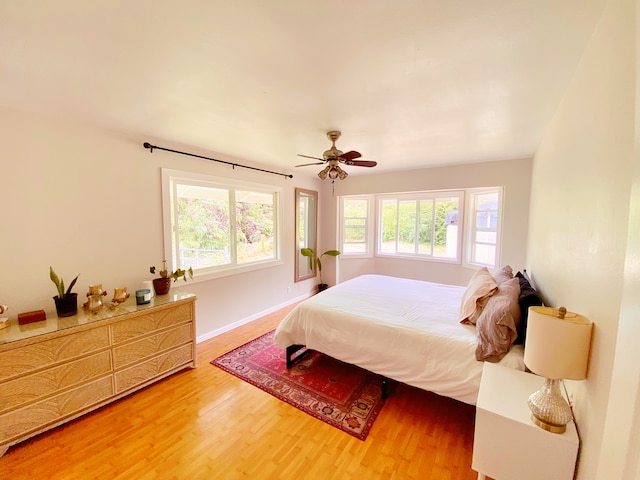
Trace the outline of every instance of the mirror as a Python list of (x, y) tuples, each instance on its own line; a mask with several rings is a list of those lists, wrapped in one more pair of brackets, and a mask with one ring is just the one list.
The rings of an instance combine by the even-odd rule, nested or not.
[(295, 281), (298, 282), (307, 279), (316, 277), (315, 268), (309, 268), (309, 262), (308, 258), (301, 255), (300, 250), (303, 248), (311, 248), (315, 253), (317, 246), (317, 213), (318, 193), (314, 191), (295, 188), (295, 252), (294, 256), (295, 260)]

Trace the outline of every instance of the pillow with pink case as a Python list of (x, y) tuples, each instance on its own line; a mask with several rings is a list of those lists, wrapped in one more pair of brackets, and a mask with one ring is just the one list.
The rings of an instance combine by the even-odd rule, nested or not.
[(497, 284), (499, 285), (508, 280), (514, 278), (512, 267), (508, 265), (506, 265), (493, 273), (493, 277)]
[(480, 361), (498, 362), (507, 354), (517, 337), (517, 332), (521, 317), (519, 301), (520, 289), (520, 283), (518, 278), (513, 278), (500, 284), (496, 293), (488, 299), (476, 322), (477, 336), (476, 358)]
[(478, 317), (487, 301), (498, 289), (498, 285), (491, 274), (486, 267), (482, 267), (474, 273), (467, 286), (462, 298), (459, 319), (461, 323), (470, 324), (475, 324)]

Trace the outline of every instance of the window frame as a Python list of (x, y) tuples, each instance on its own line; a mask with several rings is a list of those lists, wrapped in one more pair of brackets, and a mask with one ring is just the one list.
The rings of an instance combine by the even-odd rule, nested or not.
[[(381, 251), (382, 219), (382, 202), (385, 200), (395, 200), (399, 202), (410, 200), (416, 202), (416, 208), (419, 209), (419, 204), (421, 200), (429, 199), (434, 201), (434, 208), (438, 201), (447, 198), (458, 197), (458, 209), (459, 213), (458, 218), (464, 218), (465, 196), (465, 191), (458, 189), (456, 190), (439, 190), (376, 195), (376, 214), (375, 253), (376, 257), (407, 259), (456, 264), (461, 264), (463, 252), (462, 246), (463, 240), (462, 230), (459, 220), (457, 233), (456, 254), (455, 258), (436, 256), (433, 255), (435, 243), (435, 230), (432, 230), (431, 254), (409, 253), (390, 253)], [(419, 226), (416, 222), (416, 236), (419, 231)]]
[[(366, 231), (367, 253), (349, 253), (343, 252), (341, 256), (348, 258), (366, 258), (377, 257), (419, 260), (460, 264), (465, 267), (477, 269), (479, 267), (486, 266), (491, 269), (500, 265), (502, 253), (503, 236), (504, 186), (493, 186), (491, 187), (479, 187), (449, 190), (437, 190), (416, 192), (387, 193), (364, 195), (344, 195), (339, 197), (338, 207), (339, 229), (339, 243), (343, 248), (345, 223), (344, 212), (344, 203), (346, 199), (365, 199), (369, 200)], [(380, 253), (381, 220), (381, 203), (383, 199), (414, 199), (427, 196), (438, 198), (455, 196), (460, 198), (458, 221), (458, 253), (456, 259), (437, 257), (427, 255)], [(473, 226), (474, 204), (478, 194), (498, 193), (498, 201), (496, 237), (496, 251), (495, 266), (475, 261), (471, 258), (476, 230)]]
[[(491, 270), (501, 265), (501, 255), (503, 231), (504, 187), (499, 187), (485, 187), (471, 188), (466, 190), (467, 196), (464, 235), (464, 246), (465, 252), (464, 257), (463, 266), (476, 269), (480, 267), (486, 267)], [(480, 195), (492, 193), (497, 193), (498, 199), (495, 252), (495, 264), (493, 265), (477, 261), (473, 257), (474, 248), (477, 229), (475, 227), (475, 216), (477, 212), (475, 208), (476, 198)]]
[[(178, 246), (174, 215), (176, 208), (176, 187), (177, 183), (202, 187), (217, 188), (227, 190), (229, 197), (229, 222), (231, 233), (230, 244), (232, 263), (200, 269), (194, 269), (193, 281), (198, 282), (261, 269), (283, 264), (282, 255), (282, 188), (276, 186), (221, 177), (200, 173), (162, 168), (162, 199), (163, 221), (164, 256), (167, 261), (167, 267), (172, 271), (178, 268)], [(274, 209), (274, 254), (272, 258), (246, 263), (238, 263), (237, 256), (236, 228), (236, 194), (238, 190), (245, 191), (249, 190), (258, 193), (267, 193), (273, 195)]]
[[(374, 246), (374, 237), (375, 227), (371, 227), (374, 223), (370, 220), (375, 217), (375, 195), (348, 195), (340, 197), (338, 204), (339, 234), (338, 244), (340, 244), (341, 257), (358, 258), (373, 258), (375, 249)], [(347, 252), (344, 250), (345, 240), (345, 229), (344, 204), (346, 199), (361, 200), (367, 201), (367, 211), (365, 221), (365, 252)]]

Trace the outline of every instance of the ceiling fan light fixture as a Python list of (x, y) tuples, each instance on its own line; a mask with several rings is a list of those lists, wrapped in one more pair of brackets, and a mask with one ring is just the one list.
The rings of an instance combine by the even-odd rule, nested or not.
[(329, 165), (324, 169), (317, 175), (324, 181), (327, 177), (333, 180), (337, 179), (344, 180), (348, 175), (348, 173), (340, 168), (338, 165)]
[(318, 173), (318, 176), (323, 180), (325, 180), (331, 168), (331, 166), (327, 165), (323, 170)]

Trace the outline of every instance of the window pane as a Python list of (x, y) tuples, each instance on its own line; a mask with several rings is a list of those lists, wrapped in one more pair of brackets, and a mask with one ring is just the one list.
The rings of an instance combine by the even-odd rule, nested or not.
[(171, 270), (193, 267), (195, 281), (204, 280), (267, 267), (277, 264), (279, 257), (278, 229), (280, 225), (279, 198), (281, 189), (266, 185), (250, 184), (242, 182), (235, 184), (229, 183), (229, 179), (190, 172), (167, 169), (162, 169), (162, 187), (163, 201), (163, 229), (165, 233), (165, 254)]
[(345, 218), (345, 227), (350, 228), (363, 228), (366, 224), (366, 219), (362, 218)]
[(495, 265), (495, 261), (496, 247), (492, 245), (480, 244), (476, 244), (474, 248), (474, 256), (477, 263), (491, 266)]
[(435, 192), (425, 192), (414, 194), (405, 194), (395, 198), (383, 198), (380, 202), (380, 231), (379, 235), (380, 241), (378, 252), (382, 254), (400, 254), (404, 256), (410, 255), (423, 258), (432, 257), (449, 260), (459, 260), (461, 251), (458, 230), (458, 213), (461, 206), (461, 192), (440, 195)]
[(495, 229), (497, 226), (497, 211), (478, 211), (476, 215), (476, 224), (478, 228), (488, 228)]
[(357, 217), (361, 218), (366, 219), (367, 215), (368, 205), (368, 199), (344, 199), (344, 217)]
[(380, 242), (380, 251), (383, 253), (396, 253), (397, 221), (397, 200), (383, 200), (381, 203), (381, 211)]
[(235, 195), (236, 221), (237, 263), (239, 264), (274, 258), (275, 254), (274, 238), (275, 226), (274, 199), (273, 194), (238, 190)]
[(433, 200), (420, 200), (420, 209), (419, 213), (420, 217), (419, 233), (420, 231), (419, 246), (419, 254), (433, 255), (432, 243), (433, 235), (433, 220), (434, 204)]
[(475, 236), (476, 242), (483, 243), (487, 243), (495, 245), (497, 237), (497, 233), (494, 231), (477, 231)]
[(398, 253), (414, 253), (416, 250), (416, 244), (415, 240), (416, 236), (416, 200), (412, 200), (408, 201), (399, 201), (398, 218)]
[(458, 255), (458, 222), (459, 200), (458, 196), (449, 198), (437, 198), (436, 203), (435, 236), (434, 247), (434, 257), (449, 258), (455, 259)]
[(485, 265), (489, 267), (495, 267), (497, 253), (499, 213), (499, 192), (496, 188), (495, 190), (475, 193), (471, 196), (473, 205), (472, 218), (473, 223), (471, 227), (469, 238), (472, 244), (470, 249), (471, 255), (470, 262), (476, 264)]
[(367, 231), (368, 199), (352, 199), (346, 198), (343, 204), (343, 238), (342, 253), (367, 253)]
[(359, 243), (364, 242), (366, 238), (365, 225), (364, 223), (360, 224), (350, 225), (345, 225), (345, 243)]
[(228, 190), (204, 187), (176, 184), (177, 200), (176, 225), (178, 233), (179, 268), (191, 268), (195, 269), (231, 263), (229, 252), (231, 232), (229, 226), (229, 194)]

